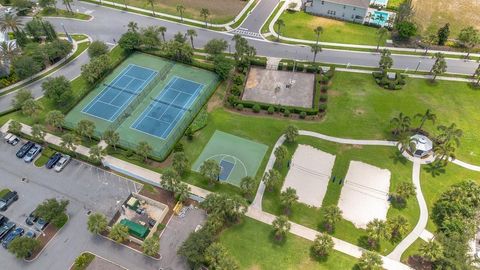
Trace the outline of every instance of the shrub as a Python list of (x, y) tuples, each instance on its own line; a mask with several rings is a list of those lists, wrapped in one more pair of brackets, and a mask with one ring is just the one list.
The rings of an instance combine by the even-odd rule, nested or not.
[(304, 65), (302, 64), (298, 64), (297, 67), (296, 71), (301, 72), (303, 71), (304, 67)]
[(243, 104), (237, 104), (236, 108), (238, 109), (236, 110), (242, 111), (244, 108)]
[(184, 149), (184, 147), (182, 143), (180, 142), (178, 142), (174, 145), (173, 152), (177, 153), (175, 152), (182, 152)]
[(62, 214), (56, 217), (52, 220), (52, 224), (57, 228), (61, 228), (65, 225), (68, 220), (68, 216), (64, 213), (62, 213)]
[(335, 66), (331, 66), (329, 70), (325, 73), (325, 77), (326, 75), (329, 79), (333, 78), (335, 71)]
[(323, 104), (319, 104), (319, 110), (322, 112), (326, 111), (327, 107), (327, 103), (321, 103)]
[(291, 113), (289, 109), (285, 109), (284, 112), (284, 117), (289, 117)]
[(322, 92), (326, 92), (328, 89), (328, 85), (322, 85), (320, 89), (321, 89)]
[(230, 90), (231, 94), (238, 97), (239, 96), (241, 95), (241, 89), (239, 85), (233, 85)]
[(330, 80), (328, 76), (324, 75), (323, 74), (320, 78), (319, 82), (323, 84), (327, 84), (329, 81)]
[(270, 115), (274, 113), (275, 112), (275, 108), (273, 106), (269, 106), (267, 112), (268, 110), (268, 114), (270, 114)]
[(258, 113), (259, 113), (261, 109), (260, 105), (256, 104), (252, 107), (253, 112)]
[(305, 113), (307, 112), (304, 111), (300, 112), (300, 117), (301, 119), (305, 119), (307, 114)]
[(320, 96), (320, 101), (324, 102), (327, 101), (328, 97), (328, 95), (324, 93), (323, 92)]
[(244, 80), (244, 76), (242, 74), (238, 74), (234, 77), (233, 81), (235, 85), (243, 85)]
[(238, 102), (238, 97), (234, 96), (229, 96), (227, 99), (228, 104), (233, 107), (235, 107)]

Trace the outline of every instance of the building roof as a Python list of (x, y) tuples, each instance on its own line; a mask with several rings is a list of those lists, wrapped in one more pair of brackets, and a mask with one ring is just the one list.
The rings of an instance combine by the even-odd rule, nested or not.
[(370, 3), (370, 0), (324, 0), (327, 2), (334, 3), (342, 5), (346, 5), (358, 7), (364, 8), (368, 8)]
[(431, 151), (433, 148), (433, 144), (431, 140), (427, 137), (423, 135), (419, 134), (416, 134), (411, 137), (411, 142), (415, 144), (415, 149), (418, 150), (425, 152)]

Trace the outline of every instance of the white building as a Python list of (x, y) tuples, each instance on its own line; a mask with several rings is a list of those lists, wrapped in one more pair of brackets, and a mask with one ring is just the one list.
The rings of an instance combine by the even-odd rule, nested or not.
[(410, 144), (410, 151), (414, 157), (421, 158), (423, 158), (431, 154), (432, 154), (433, 148), (433, 142), (427, 137), (423, 135), (419, 134), (416, 134), (411, 137)]

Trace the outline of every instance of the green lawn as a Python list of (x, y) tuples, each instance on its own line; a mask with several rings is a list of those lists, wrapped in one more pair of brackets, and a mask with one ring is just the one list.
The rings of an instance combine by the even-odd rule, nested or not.
[(44, 17), (59, 17), (72, 18), (82, 20), (87, 20), (91, 19), (91, 16), (86, 14), (80, 13), (75, 13), (77, 12), (72, 13), (62, 9), (55, 9), (57, 10), (51, 9), (43, 9), (39, 14)]
[(419, 250), (422, 244), (426, 242), (420, 238), (417, 238), (415, 242), (410, 246), (408, 248), (402, 255), (401, 257), (401, 261), (404, 263), (406, 263), (408, 262), (408, 258), (413, 255), (419, 254)]
[(235, 257), (240, 266), (240, 269), (252, 269), (259, 270), (302, 269), (306, 270), (315, 269), (353, 269), (357, 259), (336, 251), (331, 253), (326, 261), (320, 262), (314, 259), (310, 254), (310, 249), (312, 242), (296, 236), (289, 234), (285, 242), (280, 244), (275, 242), (273, 238), (271, 226), (249, 218), (245, 218), (243, 222), (225, 230), (221, 235), (219, 241), (228, 249), (229, 253)]
[[(391, 182), (390, 191), (394, 191), (399, 182), (410, 181), (412, 168), (412, 164), (403, 158), (398, 158), (396, 149), (392, 147), (362, 146), (343, 145), (324, 141), (319, 139), (304, 136), (300, 136), (298, 140), (298, 144), (307, 144), (326, 152), (336, 155), (335, 163), (332, 174), (339, 179), (344, 179), (347, 173), (349, 164), (351, 160), (360, 161), (385, 169), (391, 170)], [(311, 207), (297, 202), (292, 208), (291, 220), (316, 230), (323, 230), (322, 223), (322, 209)], [(354, 244), (363, 245), (363, 241), (366, 235), (365, 230), (356, 228), (350, 221), (343, 220), (337, 224), (334, 236)], [(409, 231), (413, 229), (418, 219), (419, 213), (418, 205), (415, 199), (410, 198), (405, 209), (397, 209), (390, 206), (387, 217), (402, 215), (406, 217), (410, 224)], [(281, 182), (276, 188), (274, 192), (266, 192), (264, 196), (263, 205), (263, 209), (276, 215), (283, 214), (283, 209), (280, 205), (279, 195), (282, 184)], [(342, 186), (337, 183), (330, 182), (322, 206), (337, 205), (339, 198)], [(384, 255), (391, 251), (396, 243), (392, 243), (388, 241), (382, 241), (379, 251)], [(293, 154), (296, 145), (288, 145), (290, 154)], [(282, 168), (282, 175), (285, 176), (288, 170), (286, 164)]]
[[(314, 33), (314, 29), (319, 26), (323, 26), (323, 32), (320, 36), (320, 41), (326, 42), (339, 43), (370, 45), (377, 45), (377, 28), (355, 23), (337, 20), (311, 15), (304, 12), (294, 12), (286, 11), (279, 17), (285, 22), (285, 27), (281, 28), (281, 35), (286, 37), (309, 40), (316, 40), (316, 34)], [(381, 42), (380, 45), (384, 45), (387, 38), (386, 36)], [(277, 26), (275, 26), (275, 31), (277, 31)]]
[(387, 9), (397, 10), (400, 5), (404, 2), (406, 1), (404, 0), (389, 0), (387, 5)]

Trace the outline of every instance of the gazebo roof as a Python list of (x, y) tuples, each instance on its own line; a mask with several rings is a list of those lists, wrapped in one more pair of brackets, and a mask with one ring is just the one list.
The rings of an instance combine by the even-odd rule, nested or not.
[(411, 143), (415, 144), (415, 148), (416, 150), (420, 150), (426, 152), (431, 151), (433, 148), (433, 144), (431, 140), (427, 137), (423, 135), (419, 134), (416, 134), (411, 137)]

